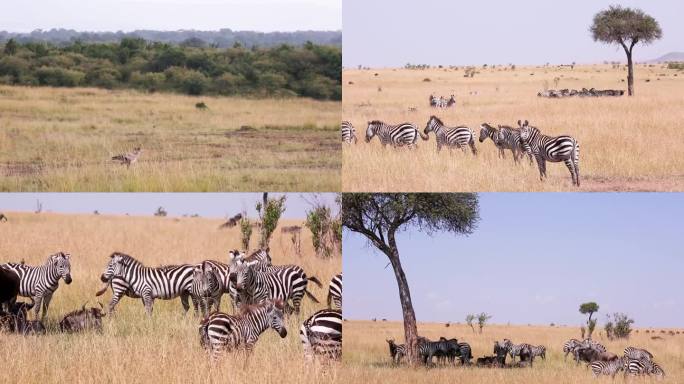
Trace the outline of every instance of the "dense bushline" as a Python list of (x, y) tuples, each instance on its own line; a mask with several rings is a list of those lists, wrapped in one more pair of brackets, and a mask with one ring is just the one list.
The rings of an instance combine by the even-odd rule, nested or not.
[(339, 47), (318, 45), (309, 42), (300, 47), (285, 45), (269, 48), (246, 48), (238, 44), (226, 49), (188, 44), (174, 45), (134, 38), (124, 38), (120, 42), (95, 44), (77, 42), (64, 46), (32, 42), (22, 44), (9, 39), (0, 49), (0, 84), (65, 87), (90, 86), (110, 89), (131, 88), (152, 92), (158, 91), (177, 92), (192, 95), (231, 95), (269, 97), (281, 97), (300, 96), (323, 100), (341, 100), (341, 51)]

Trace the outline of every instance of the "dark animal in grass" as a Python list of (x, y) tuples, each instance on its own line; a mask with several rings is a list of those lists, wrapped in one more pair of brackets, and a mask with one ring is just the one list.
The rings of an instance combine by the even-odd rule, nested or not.
[(608, 352), (602, 352), (590, 347), (588, 348), (578, 348), (575, 352), (575, 359), (578, 365), (581, 361), (585, 362), (590, 363), (594, 361), (610, 361), (615, 360), (619, 357), (616, 354)]
[(199, 102), (195, 104), (196, 109), (201, 110), (207, 110), (208, 108), (208, 106), (203, 102)]
[(20, 278), (17, 274), (7, 269), (0, 267), (0, 310), (6, 309), (9, 310), (11, 305), (15, 302), (19, 291)]
[(7, 313), (4, 311), (0, 311), (0, 332), (14, 332), (21, 333), (25, 327), (27, 322), (28, 312), (30, 310), (34, 307), (35, 303), (31, 297), (31, 303), (21, 302), (15, 302), (7, 305), (9, 306)]
[(242, 215), (243, 214), (239, 213), (234, 216), (230, 218), (224, 223), (219, 226), (219, 229), (224, 228), (231, 228), (235, 226), (242, 219)]
[(7, 222), (8, 220), (6, 216), (7, 215), (5, 215), (2, 213), (0, 213), (0, 222)]
[(105, 315), (102, 304), (99, 302), (100, 308), (91, 307), (87, 309), (84, 304), (80, 310), (73, 311), (64, 316), (60, 323), (59, 322), (61, 332), (71, 333), (94, 329), (102, 334), (102, 319)]

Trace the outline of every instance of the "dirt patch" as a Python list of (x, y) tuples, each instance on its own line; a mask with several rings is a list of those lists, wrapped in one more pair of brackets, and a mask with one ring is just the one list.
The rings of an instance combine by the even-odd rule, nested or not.
[(677, 175), (667, 178), (653, 178), (641, 179), (619, 178), (584, 177), (582, 181), (581, 191), (604, 192), (663, 192), (680, 191), (684, 190), (684, 175)]

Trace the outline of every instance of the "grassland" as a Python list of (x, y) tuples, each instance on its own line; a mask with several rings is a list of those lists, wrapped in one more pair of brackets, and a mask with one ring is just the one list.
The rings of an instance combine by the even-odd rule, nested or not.
[[(562, 344), (571, 337), (579, 338), (579, 328), (540, 326), (516, 326), (494, 325), (485, 327), (484, 334), (474, 334), (467, 325), (452, 325), (447, 329), (444, 324), (426, 323), (419, 324), (419, 333), (435, 340), (441, 336), (457, 338), (470, 344), (475, 358), (493, 354), (493, 341), (508, 338), (518, 343), (526, 342), (537, 345), (542, 344), (547, 346), (547, 360), (536, 359), (532, 369), (499, 369), (450, 367), (442, 366), (435, 368), (411, 368), (405, 365), (395, 366), (390, 361), (386, 339), (391, 338), (403, 342), (403, 324), (398, 322), (347, 321), (344, 325), (344, 348), (345, 380), (349, 382), (378, 383), (428, 383), (449, 382), (472, 383), (542, 383), (577, 384), (603, 382), (652, 382), (652, 380), (626, 380), (620, 375), (614, 380), (605, 377), (597, 380), (592, 377), (591, 371), (586, 369), (584, 364), (577, 367), (570, 357), (564, 362)], [(684, 335), (661, 335), (664, 340), (654, 340), (641, 329), (627, 341), (610, 341), (598, 339), (612, 352), (619, 353), (628, 345), (641, 346), (654, 353), (656, 361), (666, 370), (666, 376), (662, 383), (679, 383), (684, 372)]]
[[(112, 91), (93, 89), (26, 88), (1, 86), (0, 91), (0, 191), (124, 191), (128, 192), (153, 191), (335, 191), (340, 189), (340, 146), (338, 137), (340, 102), (324, 102), (307, 99), (245, 99), (222, 97), (194, 97), (166, 94), (148, 94), (131, 91)], [(138, 163), (129, 169), (109, 160), (114, 155), (130, 151), (140, 145), (144, 151)], [(198, 110), (194, 105), (201, 101), (206, 103), (208, 110)]]
[[(635, 70), (635, 97), (545, 99), (536, 95), (546, 87), (554, 89), (570, 88), (625, 89), (626, 70), (604, 65), (567, 67), (518, 67), (514, 71), (501, 67), (481, 69), (473, 78), (465, 78), (463, 68), (418, 70), (394, 69), (343, 70), (343, 119), (351, 121), (356, 127), (360, 143), (343, 147), (343, 190), (348, 191), (600, 191), (684, 191), (684, 131), (681, 126), (684, 115), (684, 72), (659, 66), (638, 66)], [(413, 122), (422, 130), (433, 113), (450, 126), (467, 125), (478, 135), (481, 123), (516, 125), (517, 119), (528, 120), (548, 135), (570, 134), (580, 142), (580, 167), (582, 186), (578, 189), (572, 186), (567, 168), (561, 163), (547, 163), (548, 180), (539, 182), (536, 164), (515, 166), (509, 152), (506, 160), (500, 160), (492, 142), (476, 143), (479, 150), (477, 157), (457, 151), (437, 153), (434, 134), (428, 142), (420, 140), (416, 151), (383, 149), (376, 138), (369, 144), (363, 142), (367, 121), (377, 119), (390, 123)], [(431, 109), (427, 101), (430, 94), (446, 96), (456, 94), (457, 106), (447, 110)]]
[[(322, 289), (311, 285), (310, 290), (323, 304), (304, 299), (300, 319), (292, 315), (287, 322), (288, 336), (282, 340), (273, 330), (265, 332), (257, 344), (249, 365), (245, 369), (243, 356), (227, 356), (213, 366), (200, 346), (197, 329), (200, 320), (191, 314), (184, 316), (179, 299), (170, 301), (156, 300), (152, 319), (146, 316), (141, 301), (125, 298), (118, 304), (116, 317), (105, 317), (105, 328), (102, 335), (91, 333), (68, 335), (54, 333), (38, 337), (31, 336), (1, 335), (0, 361), (4, 362), (1, 382), (14, 383), (56, 382), (85, 383), (135, 383), (152, 382), (175, 383), (201, 382), (206, 383), (235, 383), (258, 382), (268, 383), (337, 382), (340, 368), (319, 363), (306, 366), (298, 333), (302, 321), (325, 304), (327, 286)], [(228, 249), (239, 247), (239, 229), (217, 230), (220, 220), (200, 218), (172, 218), (80, 215), (40, 214), (6, 212), (9, 222), (0, 223), (0, 262), (25, 260), (29, 264), (42, 264), (49, 254), (59, 250), (72, 252), (72, 285), (61, 283), (53, 298), (48, 316), (50, 327), (54, 327), (61, 316), (89, 301), (89, 305), (96, 305), (94, 293), (102, 285), (98, 279), (112, 251), (118, 250), (129, 253), (149, 266), (198, 261), (205, 259), (226, 260)], [(315, 257), (308, 231), (302, 232), (302, 256), (295, 256), (288, 235), (282, 235), (278, 229), (270, 243), (274, 264), (296, 263), (325, 283), (342, 269), (340, 259), (323, 260)], [(224, 296), (221, 309), (229, 311), (229, 298)], [(280, 225), (301, 225), (300, 221), (283, 221)], [(106, 304), (112, 295), (110, 290), (101, 299)]]

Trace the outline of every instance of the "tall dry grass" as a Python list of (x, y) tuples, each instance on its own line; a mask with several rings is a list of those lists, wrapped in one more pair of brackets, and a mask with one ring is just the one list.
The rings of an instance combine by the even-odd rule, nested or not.
[[(684, 191), (684, 131), (680, 128), (684, 116), (684, 72), (666, 69), (659, 66), (638, 66), (635, 71), (636, 81), (636, 97), (545, 99), (536, 96), (544, 87), (555, 88), (554, 78), (560, 79), (557, 88), (626, 89), (624, 70), (602, 65), (569, 68), (519, 67), (514, 71), (497, 68), (479, 69), (474, 78), (463, 78), (464, 71), (441, 69), (419, 70), (392, 69), (344, 70), (343, 119), (351, 121), (355, 126), (360, 139), (359, 144), (343, 147), (343, 187), (345, 191)], [(412, 122), (423, 130), (431, 114), (437, 114), (448, 126), (467, 125), (479, 136), (480, 123), (515, 125), (518, 119), (528, 120), (548, 135), (570, 134), (580, 142), (580, 167), (582, 186), (578, 189), (572, 186), (569, 172), (563, 163), (547, 163), (548, 180), (540, 183), (536, 164), (514, 166), (509, 150), (506, 161), (499, 158), (492, 142), (476, 143), (480, 153), (477, 157), (457, 151), (437, 153), (434, 134), (428, 142), (420, 140), (416, 151), (383, 149), (376, 138), (368, 145), (363, 140), (368, 120), (378, 119), (389, 123)], [(429, 108), (428, 99), (429, 94), (448, 96), (455, 93), (458, 106), (447, 110)], [(408, 110), (412, 107), (418, 108), (414, 113)]]
[[(340, 146), (337, 134), (341, 104), (337, 102), (323, 102), (306, 99), (269, 99), (263, 100), (222, 97), (195, 97), (167, 94), (148, 94), (132, 91), (112, 91), (93, 89), (67, 89), (12, 87), (1, 86), (0, 91), (0, 191), (127, 191), (243, 191), (266, 190), (291, 191), (335, 191), (340, 189)], [(129, 169), (111, 161), (113, 155), (132, 150), (135, 146), (142, 146), (144, 151), (138, 163)], [(198, 110), (194, 104), (202, 100), (208, 105), (208, 110)]]
[[(344, 325), (344, 346), (345, 382), (380, 383), (426, 383), (449, 382), (472, 383), (537, 383), (572, 384), (595, 383), (650, 382), (654, 380), (624, 380), (621, 373), (613, 380), (607, 377), (596, 380), (584, 364), (577, 366), (570, 356), (565, 362), (562, 350), (563, 343), (570, 338), (580, 338), (579, 329), (574, 327), (522, 326), (490, 325), (484, 328), (483, 334), (476, 334), (466, 325), (452, 325), (447, 329), (444, 324), (419, 323), (419, 334), (435, 340), (441, 336), (457, 338), (470, 344), (475, 358), (493, 354), (493, 341), (508, 338), (517, 343), (525, 342), (536, 345), (542, 344), (547, 347), (547, 360), (536, 359), (533, 367), (529, 369), (509, 369), (469, 368), (446, 366), (428, 369), (423, 367), (412, 368), (405, 365), (395, 366), (390, 360), (386, 339), (391, 338), (403, 343), (403, 323), (396, 322), (346, 321)], [(621, 355), (625, 347), (631, 345), (646, 348), (654, 354), (656, 361), (666, 370), (666, 377), (660, 383), (680, 383), (684, 370), (684, 334), (672, 336), (661, 335), (665, 340), (653, 340), (641, 329), (628, 340), (610, 341), (594, 337), (606, 346), (608, 350)]]
[[(56, 382), (87, 383), (97, 382), (116, 383), (134, 383), (153, 382), (176, 383), (198, 382), (215, 383), (275, 382), (286, 383), (337, 381), (340, 367), (317, 363), (307, 366), (303, 361), (303, 352), (298, 334), (301, 322), (324, 305), (328, 287), (319, 288), (310, 283), (310, 290), (322, 303), (317, 305), (305, 297), (299, 319), (293, 315), (287, 321), (288, 336), (283, 340), (272, 330), (265, 331), (257, 344), (249, 365), (245, 368), (243, 355), (229, 356), (212, 365), (199, 344), (198, 329), (199, 320), (191, 313), (184, 317), (179, 299), (155, 301), (152, 319), (147, 317), (140, 300), (125, 298), (118, 304), (116, 317), (106, 317), (103, 335), (92, 333), (66, 335), (52, 332), (44, 336), (0, 335), (0, 360), (3, 364), (2, 382), (13, 383)], [(240, 247), (239, 229), (217, 230), (221, 220), (198, 218), (172, 218), (18, 213), (6, 212), (10, 219), (0, 227), (0, 262), (25, 260), (29, 264), (43, 263), (49, 254), (61, 249), (72, 254), (72, 285), (61, 283), (53, 298), (48, 316), (50, 327), (55, 327), (61, 316), (89, 301), (89, 305), (96, 305), (95, 291), (102, 285), (99, 278), (112, 251), (117, 250), (129, 253), (149, 266), (199, 261), (204, 259), (227, 260), (227, 250)], [(326, 284), (330, 278), (341, 271), (341, 259), (322, 260), (315, 257), (308, 231), (302, 231), (302, 257), (294, 255), (288, 235), (282, 235), (278, 229), (270, 243), (274, 264), (296, 263)], [(222, 309), (229, 312), (230, 298), (224, 294)], [(280, 225), (301, 225), (301, 221), (285, 220)], [(109, 289), (102, 299), (105, 307), (112, 294)]]

